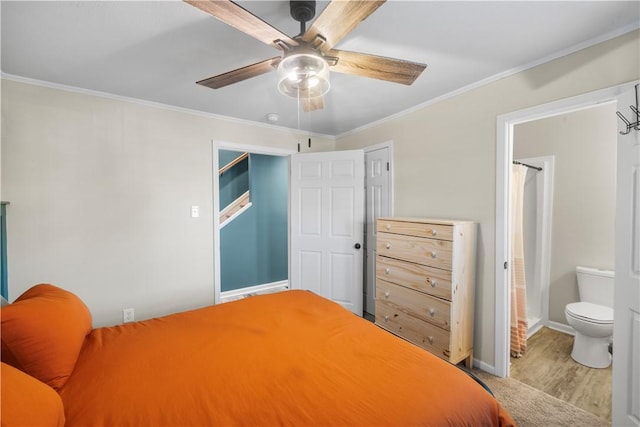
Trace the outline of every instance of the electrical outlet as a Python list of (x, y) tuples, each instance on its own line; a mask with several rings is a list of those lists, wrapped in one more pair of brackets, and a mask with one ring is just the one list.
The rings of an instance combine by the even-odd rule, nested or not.
[(133, 322), (134, 320), (134, 309), (132, 308), (125, 308), (127, 309), (123, 309), (123, 323)]

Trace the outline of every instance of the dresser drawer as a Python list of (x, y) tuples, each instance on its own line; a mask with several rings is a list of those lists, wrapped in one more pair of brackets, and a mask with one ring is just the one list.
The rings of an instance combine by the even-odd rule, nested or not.
[(450, 329), (450, 302), (401, 286), (380, 279), (376, 279), (376, 301), (379, 300), (407, 314), (435, 325), (448, 330)]
[(432, 238), (436, 239), (453, 241), (453, 226), (449, 225), (435, 224), (416, 222), (398, 221), (383, 219), (379, 219), (377, 223), (378, 227), (377, 232), (384, 232), (397, 234)]
[(452, 242), (444, 240), (431, 239), (427, 238), (397, 235), (388, 233), (377, 233), (377, 254), (380, 255), (448, 270), (452, 270)]
[(385, 257), (378, 255), (376, 258), (376, 276), (384, 280), (430, 294), (444, 299), (451, 300), (451, 271), (439, 269), (395, 259)]
[(376, 324), (389, 331), (419, 346), (444, 359), (449, 361), (450, 353), (450, 336), (449, 332), (438, 327), (413, 317), (382, 301), (376, 301)]

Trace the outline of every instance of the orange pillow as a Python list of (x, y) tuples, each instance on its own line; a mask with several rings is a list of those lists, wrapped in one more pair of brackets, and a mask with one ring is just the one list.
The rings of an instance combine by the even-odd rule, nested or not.
[(13, 303), (0, 309), (1, 329), (0, 333), (2, 361), (15, 367), (58, 390), (62, 387), (72, 372), (86, 335), (91, 331), (91, 315), (85, 304), (74, 294), (49, 284), (39, 284), (26, 291)]
[(63, 427), (65, 420), (63, 404), (60, 396), (52, 388), (19, 370), (2, 362), (0, 373), (1, 385), (0, 390), (1, 398), (1, 423), (2, 427), (23, 426), (39, 426), (46, 427), (50, 426)]

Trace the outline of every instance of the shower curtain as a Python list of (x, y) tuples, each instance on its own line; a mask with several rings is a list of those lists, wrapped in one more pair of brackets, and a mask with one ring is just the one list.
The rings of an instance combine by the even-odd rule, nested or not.
[(523, 234), (523, 211), (524, 189), (527, 167), (514, 164), (512, 168), (511, 179), (511, 204), (510, 208), (511, 224), (511, 273), (510, 282), (511, 304), (510, 333), (510, 351), (512, 357), (521, 357), (526, 349), (527, 334), (526, 293)]

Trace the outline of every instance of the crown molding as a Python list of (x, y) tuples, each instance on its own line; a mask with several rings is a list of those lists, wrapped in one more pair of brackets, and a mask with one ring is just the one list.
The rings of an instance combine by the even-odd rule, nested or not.
[(516, 74), (563, 57), (634, 31), (640, 29), (640, 20), (634, 23), (592, 39), (588, 40), (546, 56), (532, 62), (505, 71), (439, 96), (407, 109), (394, 114), (334, 136), (337, 140), (357, 133), (362, 131), (394, 120), (443, 101)]
[(242, 119), (211, 113), (150, 101), (83, 88), (51, 82), (20, 76), (2, 72), (0, 75), (1, 79), (74, 93), (125, 102), (166, 110), (172, 111), (214, 119), (242, 125), (248, 125), (273, 130), (292, 132), (309, 137), (320, 137), (335, 141), (335, 136), (301, 130)]

